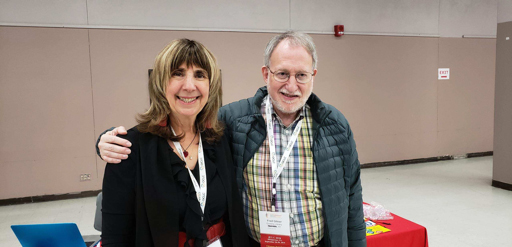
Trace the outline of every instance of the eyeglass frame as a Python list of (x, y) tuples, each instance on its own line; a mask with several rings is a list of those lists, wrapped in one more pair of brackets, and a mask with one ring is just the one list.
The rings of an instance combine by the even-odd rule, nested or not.
[[(282, 71), (278, 71), (280, 70), (273, 72), (268, 65), (266, 67), (270, 72), (273, 76), (273, 77), (276, 81), (284, 83), (285, 82), (289, 81), (291, 76), (292, 76), (290, 73), (287, 73), (288, 75), (287, 79), (283, 81), (281, 81), (275, 77), (275, 73), (277, 72), (281, 72)], [(315, 75), (315, 73), (304, 72), (300, 72), (298, 73), (310, 74), (311, 76), (311, 78), (306, 82), (300, 82), (297, 78), (297, 73), (296, 73), (293, 75), (294, 76), (296, 81), (301, 84), (306, 84), (312, 81), (312, 80)]]

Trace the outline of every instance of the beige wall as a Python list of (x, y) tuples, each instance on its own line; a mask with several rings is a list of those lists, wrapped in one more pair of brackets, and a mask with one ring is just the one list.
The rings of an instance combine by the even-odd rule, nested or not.
[[(122, 125), (133, 127), (135, 114), (144, 110), (148, 105), (147, 88), (147, 72), (160, 49), (172, 39), (187, 37), (202, 42), (217, 55), (223, 74), (224, 104), (252, 96), (257, 88), (264, 85), (261, 76), (262, 55), (265, 44), (274, 34), (268, 33), (178, 31), (161, 31), (8, 27), (0, 27), (0, 199), (101, 189), (104, 162), (94, 156), (94, 142), (97, 135), (108, 127)], [(493, 150), (493, 123), (495, 39), (471, 39), (345, 35), (341, 39), (328, 35), (314, 34), (319, 54), (319, 73), (315, 81), (314, 90), (323, 100), (335, 106), (346, 115), (354, 131), (361, 163), (389, 161)], [(437, 81), (437, 67), (451, 67), (450, 81)], [(92, 173), (92, 181), (79, 182), (80, 173)]]
[(512, 21), (512, 1), (508, 0), (498, 0), (497, 3), (497, 22), (499, 23), (508, 22)]
[(96, 180), (86, 183), (79, 183), (79, 173), (88, 173), (97, 174), (94, 152), (94, 119), (89, 56), (88, 31), (83, 29), (17, 28), (0, 27), (0, 199), (91, 190), (99, 188), (100, 184)]
[(495, 61), (496, 45), (496, 39), (460, 39), (448, 38), (439, 40), (439, 68), (451, 68), (450, 81), (437, 81), (438, 126), (437, 137), (437, 155), (454, 154), (460, 154), (493, 150), (493, 142), (494, 90)]
[[(343, 112), (349, 120), (354, 131), (362, 163), (390, 161), (486, 151), (492, 151), (494, 87), (495, 39), (475, 39), (357, 36), (347, 36), (339, 40), (327, 35), (314, 35), (319, 52), (319, 73), (314, 91), (325, 101), (335, 106)], [(451, 79), (447, 81), (437, 81), (437, 67), (451, 67)]]
[[(195, 30), (261, 32), (280, 32), (289, 29), (306, 31), (312, 33), (332, 34), (334, 25), (345, 24), (345, 31), (350, 34), (363, 34), (430, 36), (450, 37), (475, 36), (495, 37), (498, 6), (497, 0), (388, 0), (384, 1), (368, 0), (278, 0), (241, 1), (237, 0), (210, 0), (206, 1), (196, 0), (181, 1), (155, 0), (148, 1), (140, 0), (111, 0), (107, 1), (87, 0), (2, 0), (0, 4), (0, 25), (27, 26), (136, 29)], [(499, 0), (501, 8), (511, 0)], [(507, 14), (507, 8), (502, 11)]]
[(506, 37), (512, 38), (512, 21), (498, 24), (497, 48), (496, 63), (496, 83), (495, 106), (495, 121), (494, 144), (495, 148), (494, 152), (493, 169), (493, 180), (512, 185), (512, 107), (512, 87), (511, 83), (512, 73), (512, 40), (506, 40)]

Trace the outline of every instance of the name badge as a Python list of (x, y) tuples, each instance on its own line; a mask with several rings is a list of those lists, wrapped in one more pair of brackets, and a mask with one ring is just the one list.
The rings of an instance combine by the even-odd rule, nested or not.
[(261, 247), (289, 246), (291, 246), (290, 235), (290, 224), (289, 213), (283, 212), (278, 212), (260, 211), (259, 214), (260, 238)]

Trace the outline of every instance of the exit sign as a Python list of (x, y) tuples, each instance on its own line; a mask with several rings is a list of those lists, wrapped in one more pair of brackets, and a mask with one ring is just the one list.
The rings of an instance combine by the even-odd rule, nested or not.
[(438, 68), (438, 80), (448, 80), (450, 77), (450, 69), (448, 68)]

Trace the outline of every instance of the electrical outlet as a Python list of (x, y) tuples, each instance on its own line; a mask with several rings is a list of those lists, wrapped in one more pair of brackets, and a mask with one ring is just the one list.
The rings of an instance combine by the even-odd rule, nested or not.
[(89, 181), (91, 179), (91, 175), (89, 174), (80, 174), (80, 181)]

